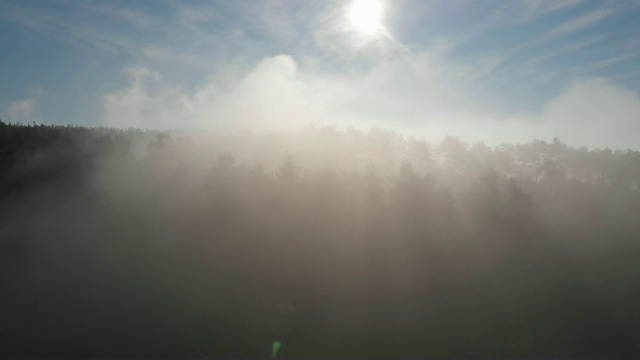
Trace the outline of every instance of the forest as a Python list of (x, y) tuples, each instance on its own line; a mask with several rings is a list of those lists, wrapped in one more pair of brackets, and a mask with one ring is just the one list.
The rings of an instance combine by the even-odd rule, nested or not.
[(274, 340), (283, 344), (277, 357), (590, 356), (630, 356), (640, 354), (640, 281), (640, 152), (632, 149), (594, 149), (566, 144), (558, 138), (492, 146), (448, 136), (436, 144), (389, 130), (310, 125), (299, 131), (262, 132), (164, 131), (73, 126), (0, 124), (0, 355), (8, 357), (269, 357)]

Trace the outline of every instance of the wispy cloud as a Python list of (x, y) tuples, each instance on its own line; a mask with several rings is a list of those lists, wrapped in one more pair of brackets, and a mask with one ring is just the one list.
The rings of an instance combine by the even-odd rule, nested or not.
[[(568, 21), (548, 31), (537, 38), (514, 47), (505, 49), (496, 55), (491, 56), (492, 61), (489, 69), (483, 72), (484, 77), (492, 75), (497, 71), (509, 66), (509, 62), (519, 54), (548, 43), (557, 38), (582, 31), (603, 21), (614, 13), (614, 9), (602, 9), (583, 14)], [(563, 46), (544, 53), (524, 62), (516, 62), (510, 66), (516, 66), (522, 69), (518, 72), (527, 71), (527, 67), (566, 53), (574, 52), (591, 45), (604, 39), (604, 35), (598, 35), (598, 36), (573, 44)]]
[(620, 55), (618, 55), (584, 65), (573, 67), (568, 70), (578, 75), (587, 73), (586, 74), (590, 73), (607, 68), (625, 60), (626, 60), (640, 56), (640, 50), (635, 51)]
[[(512, 1), (499, 1), (494, 3), (492, 11), (488, 14), (477, 30), (475, 36), (479, 32), (481, 33), (490, 29), (502, 27), (521, 27), (563, 10), (567, 10), (584, 3), (584, 0), (516, 0)], [(489, 3), (487, 1), (482, 3)]]
[(520, 23), (524, 23), (531, 22), (540, 18), (551, 14), (555, 12), (577, 6), (585, 2), (582, 0), (524, 0), (522, 3), (522, 7), (521, 14), (518, 18)]
[(37, 102), (33, 99), (22, 99), (11, 102), (8, 107), (8, 121), (12, 123), (21, 123), (26, 124), (35, 121), (39, 120), (36, 110)]
[(576, 53), (585, 48), (603, 41), (607, 37), (601, 36), (597, 36), (586, 40), (555, 48), (524, 61), (518, 62), (509, 66), (504, 66), (505, 61), (516, 52), (504, 56), (496, 55), (494, 56), (488, 55), (480, 59), (468, 70), (471, 81), (477, 81), (490, 75), (494, 75), (499, 69), (504, 71), (507, 67), (511, 68), (510, 78), (514, 81), (530, 78), (534, 75), (535, 83), (540, 84), (547, 82), (551, 78), (548, 76), (539, 76), (540, 65), (547, 61), (557, 57)]
[(547, 33), (543, 38), (548, 39), (553, 38), (582, 30), (595, 25), (601, 22), (615, 12), (611, 9), (603, 9), (601, 10), (595, 11), (584, 14), (557, 27)]
[(528, 60), (524, 63), (520, 65), (525, 67), (540, 63), (558, 56), (568, 54), (574, 53), (584, 48), (592, 45), (604, 40), (606, 38), (603, 36), (597, 36), (583, 41), (556, 48), (550, 51), (548, 51), (538, 56), (532, 58)]
[(128, 8), (109, 6), (104, 4), (98, 5), (88, 2), (83, 2), (76, 5), (83, 11), (99, 14), (99, 15), (108, 17), (112, 20), (129, 24), (142, 29), (148, 29), (157, 27), (163, 25), (163, 19), (144, 12), (135, 10)]
[[(17, 6), (6, 6), (0, 14), (0, 17), (10, 22), (15, 23), (46, 36), (50, 36), (58, 38), (74, 43), (80, 43), (105, 50), (112, 51), (125, 51), (129, 52), (136, 51), (137, 47), (134, 41), (129, 37), (122, 34), (118, 34), (111, 28), (104, 28), (88, 20), (73, 13), (57, 12), (53, 12), (37, 8), (29, 8)], [(76, 10), (81, 13), (88, 11), (96, 11), (100, 13), (104, 13), (106, 8), (84, 8), (80, 7)]]

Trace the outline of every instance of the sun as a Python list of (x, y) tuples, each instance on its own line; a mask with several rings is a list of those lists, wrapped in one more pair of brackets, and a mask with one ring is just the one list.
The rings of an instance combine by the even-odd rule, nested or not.
[(374, 35), (381, 32), (384, 28), (382, 21), (384, 10), (383, 6), (380, 0), (356, 0), (349, 6), (347, 15), (351, 26), (357, 32), (367, 35)]

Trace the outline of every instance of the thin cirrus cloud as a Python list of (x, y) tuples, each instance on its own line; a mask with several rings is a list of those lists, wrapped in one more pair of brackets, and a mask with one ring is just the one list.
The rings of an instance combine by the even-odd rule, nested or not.
[(558, 26), (549, 32), (544, 38), (547, 39), (556, 37), (579, 31), (599, 23), (614, 13), (613, 9), (603, 9), (601, 10), (595, 11), (587, 13), (577, 18)]
[[(542, 45), (554, 39), (584, 30), (601, 22), (614, 13), (613, 9), (603, 9), (582, 14), (563, 23), (549, 30), (532, 40), (507, 49), (499, 56), (499, 60), (494, 63), (489, 74), (494, 70), (508, 63), (512, 58), (521, 53), (526, 52), (530, 53), (532, 48), (540, 49)], [(598, 35), (594, 38), (562, 46), (558, 48), (546, 49), (542, 50), (546, 54), (536, 55), (532, 58), (525, 60), (525, 62), (530, 64), (534, 62), (547, 59), (565, 53), (573, 52), (604, 38), (604, 35)], [(555, 7), (541, 13), (547, 14), (564, 8), (565, 7)], [(517, 61), (514, 66), (520, 66), (523, 64)], [(571, 3), (572, 7), (577, 4)]]

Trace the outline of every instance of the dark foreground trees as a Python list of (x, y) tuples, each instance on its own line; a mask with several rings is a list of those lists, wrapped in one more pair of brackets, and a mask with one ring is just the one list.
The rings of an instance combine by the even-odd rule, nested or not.
[(633, 152), (568, 147), (557, 139), (490, 148), (482, 144), (467, 145), (451, 136), (438, 146), (375, 129), (368, 133), (311, 127), (295, 135), (168, 133), (132, 130), (0, 125), (0, 356), (269, 356), (272, 340), (282, 341), (281, 356), (630, 356), (638, 354), (640, 285), (636, 281), (640, 231), (639, 153)]

